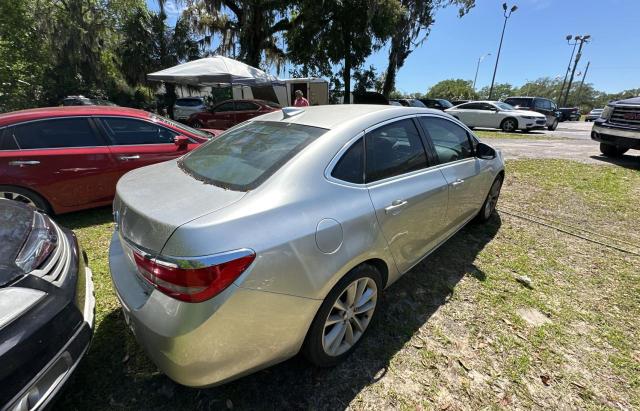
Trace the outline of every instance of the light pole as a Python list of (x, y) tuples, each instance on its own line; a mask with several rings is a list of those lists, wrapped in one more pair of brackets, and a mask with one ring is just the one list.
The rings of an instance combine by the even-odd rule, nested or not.
[(581, 37), (581, 36), (577, 35), (574, 37), (575, 41), (572, 43), (571, 41), (573, 37), (572, 35), (567, 35), (566, 38), (568, 45), (573, 45), (572, 52), (569, 61), (567, 69), (565, 73), (563, 81), (558, 98), (559, 103), (562, 98), (563, 94), (565, 85), (566, 85), (567, 78), (571, 68), (571, 64), (575, 52), (576, 46)]
[(473, 85), (473, 89), (475, 92), (476, 88), (476, 82), (478, 74), (480, 63), (487, 57), (491, 55), (491, 53), (486, 53), (478, 58), (478, 60), (475, 75)]
[(581, 57), (582, 48), (585, 42), (588, 42), (591, 36), (589, 35), (585, 35), (581, 36), (577, 36), (579, 44), (577, 53), (575, 59), (573, 68), (567, 87), (563, 101), (563, 106), (566, 106), (567, 101), (573, 80), (575, 73), (576, 68)]
[(501, 36), (500, 42), (493, 74), (488, 100), (492, 100), (492, 97), (495, 79), (496, 74), (503, 40), (505, 30), (507, 21), (511, 14), (517, 10), (517, 5), (513, 5), (509, 11), (508, 8), (507, 3), (503, 3), (504, 18), (505, 18)]

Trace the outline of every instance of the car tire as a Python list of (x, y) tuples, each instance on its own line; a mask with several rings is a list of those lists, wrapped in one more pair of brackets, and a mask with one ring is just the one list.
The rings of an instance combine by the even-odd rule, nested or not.
[(501, 130), (505, 132), (514, 132), (516, 131), (518, 127), (518, 123), (516, 119), (512, 118), (508, 118), (503, 120), (500, 126)]
[(191, 127), (198, 129), (199, 128), (204, 128), (204, 125), (198, 120), (194, 120), (191, 125)]
[(32, 206), (37, 209), (51, 215), (51, 208), (47, 201), (40, 195), (30, 190), (19, 187), (0, 185), (0, 198), (3, 198), (21, 202)]
[[(382, 276), (377, 268), (369, 264), (361, 264), (350, 271), (334, 286), (325, 299), (312, 322), (303, 346), (302, 351), (306, 358), (315, 365), (321, 367), (328, 367), (333, 366), (344, 360), (359, 344), (370, 325), (381, 296), (382, 286)], [(358, 314), (358, 308), (366, 310)], [(361, 296), (359, 299), (355, 298), (359, 292)], [(351, 293), (355, 293), (354, 297), (349, 297)], [(352, 335), (349, 342), (348, 335)], [(353, 302), (349, 303), (350, 298)]]
[(494, 181), (480, 210), (475, 218), (475, 222), (480, 223), (486, 223), (491, 217), (495, 211), (503, 182), (503, 176), (498, 176)]
[(620, 148), (616, 146), (608, 144), (602, 143), (600, 143), (600, 150), (601, 152), (604, 156), (614, 158), (618, 158), (625, 154), (628, 150), (628, 148)]
[(550, 131), (554, 131), (558, 127), (558, 123), (559, 123), (557, 119), (555, 119), (551, 125), (546, 128)]

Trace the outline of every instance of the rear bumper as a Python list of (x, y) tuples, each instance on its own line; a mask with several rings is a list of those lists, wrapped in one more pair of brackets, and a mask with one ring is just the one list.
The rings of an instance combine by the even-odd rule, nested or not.
[(299, 352), (308, 328), (322, 301), (241, 288), (233, 284), (217, 296), (203, 303), (185, 303), (171, 298), (148, 286), (136, 273), (122, 249), (117, 231), (112, 238), (109, 253), (109, 264), (114, 288), (122, 306), (125, 320), (138, 341), (153, 361), (168, 377), (181, 384), (194, 387), (204, 387), (219, 384), (287, 359)]
[(81, 306), (82, 314), (84, 320), (62, 348), (55, 354), (45, 366), (40, 369), (25, 387), (2, 407), (2, 411), (28, 411), (46, 409), (73, 373), (89, 347), (92, 336), (95, 312), (95, 303), (93, 275), (89, 267), (81, 262), (78, 274), (78, 285), (84, 288), (76, 290), (77, 294), (82, 296)]
[(592, 129), (591, 135), (591, 139), (600, 142), (607, 144), (615, 145), (621, 148), (640, 149), (640, 129), (620, 128), (602, 124), (595, 123)]

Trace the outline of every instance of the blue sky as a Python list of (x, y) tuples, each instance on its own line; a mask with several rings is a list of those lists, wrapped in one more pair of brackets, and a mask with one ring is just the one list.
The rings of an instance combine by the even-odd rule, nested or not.
[[(527, 81), (546, 76), (552, 77), (564, 76), (572, 49), (565, 41), (566, 34), (590, 34), (593, 40), (586, 44), (577, 71), (584, 71), (587, 61), (591, 62), (586, 80), (600, 90), (611, 92), (640, 87), (640, 47), (633, 33), (640, 23), (640, 0), (509, 0), (508, 5), (517, 4), (519, 8), (511, 17), (508, 22), (496, 78), (496, 82), (507, 82), (517, 86)], [(477, 5), (464, 18), (458, 18), (455, 6), (441, 10), (436, 14), (436, 21), (426, 42), (411, 54), (397, 76), (396, 89), (405, 92), (426, 92), (428, 88), (441, 80), (452, 78), (473, 79), (478, 57), (487, 53), (492, 53), (481, 63), (477, 84), (478, 88), (490, 84), (503, 21), (502, 0), (476, 0)], [(373, 65), (380, 74), (386, 69), (387, 50), (383, 48), (367, 60), (366, 67)], [(150, 7), (156, 9), (156, 1), (148, 0)], [(170, 15), (170, 20), (175, 20), (178, 11)]]

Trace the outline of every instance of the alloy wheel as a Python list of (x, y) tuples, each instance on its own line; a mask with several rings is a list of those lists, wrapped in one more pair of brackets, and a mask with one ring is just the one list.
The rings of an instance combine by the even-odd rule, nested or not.
[(498, 200), (500, 192), (501, 186), (501, 181), (497, 180), (492, 186), (488, 195), (487, 199), (485, 203), (484, 212), (484, 219), (488, 219), (494, 211), (496, 207)]
[(375, 281), (367, 276), (354, 281), (345, 288), (334, 303), (325, 321), (322, 340), (322, 345), (325, 353), (330, 356), (338, 356), (348, 351), (362, 336), (373, 316), (377, 301), (377, 286)]
[(503, 126), (503, 130), (506, 132), (511, 132), (515, 131), (516, 127), (516, 126), (512, 120), (506, 120)]
[(37, 208), (36, 204), (34, 203), (32, 199), (22, 194), (14, 192), (8, 191), (0, 191), (0, 198), (16, 201), (26, 204), (27, 204), (35, 208)]

